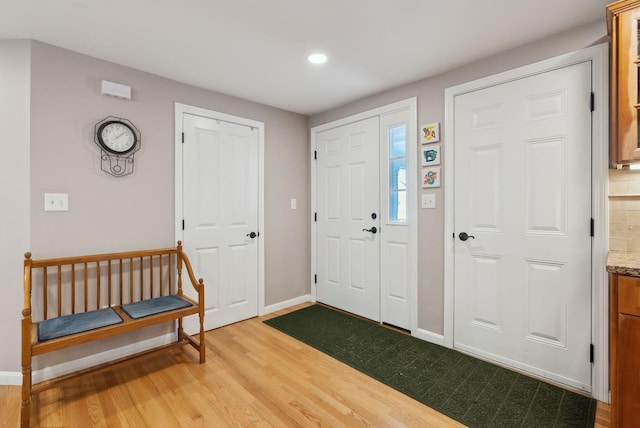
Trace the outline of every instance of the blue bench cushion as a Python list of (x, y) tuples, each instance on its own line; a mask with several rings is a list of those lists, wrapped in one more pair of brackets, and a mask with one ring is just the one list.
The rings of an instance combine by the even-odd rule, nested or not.
[(192, 304), (178, 296), (174, 295), (169, 295), (124, 305), (122, 307), (123, 310), (130, 318), (135, 319), (141, 318), (165, 312), (192, 306)]
[(94, 330), (103, 327), (120, 323), (124, 320), (111, 308), (104, 309), (62, 316), (55, 318), (43, 321), (37, 324), (37, 335), (40, 342), (91, 330)]

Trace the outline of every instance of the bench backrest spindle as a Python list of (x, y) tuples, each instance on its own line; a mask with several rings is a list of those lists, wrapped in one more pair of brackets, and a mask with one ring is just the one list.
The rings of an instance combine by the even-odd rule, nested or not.
[(88, 269), (86, 261), (84, 264), (83, 277), (83, 282), (84, 302), (84, 312), (88, 311)]
[(139, 260), (139, 272), (140, 282), (139, 280), (140, 288), (140, 298), (143, 299), (144, 297), (144, 290), (143, 283), (144, 285), (143, 276), (144, 271), (143, 264), (143, 257), (141, 256)]
[(75, 264), (72, 264), (71, 267), (71, 314), (75, 313), (75, 284), (76, 280), (75, 275)]
[(100, 308), (101, 287), (101, 268), (100, 261), (96, 262), (96, 269), (97, 273), (96, 280), (96, 308)]
[(162, 270), (163, 262), (163, 257), (161, 254), (159, 257), (159, 296), (163, 296), (163, 274)]
[(62, 272), (61, 265), (58, 265), (57, 268), (58, 290), (58, 296), (57, 315), (58, 317), (62, 315), (62, 299), (59, 297), (62, 296)]
[(47, 315), (48, 315), (47, 311), (48, 305), (48, 277), (47, 268), (46, 265), (43, 269), (43, 288), (42, 290), (43, 294), (44, 320), (48, 319)]
[(108, 307), (112, 307), (112, 264), (111, 260), (108, 260), (108, 268), (107, 272), (108, 278), (107, 277), (108, 297), (108, 302), (107, 300)]

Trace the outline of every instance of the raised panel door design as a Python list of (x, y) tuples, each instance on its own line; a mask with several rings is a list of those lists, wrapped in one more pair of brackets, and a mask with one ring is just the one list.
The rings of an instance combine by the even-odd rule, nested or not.
[(365, 190), (366, 182), (366, 166), (362, 161), (357, 163), (351, 163), (349, 167), (349, 179), (350, 189), (348, 197), (350, 212), (349, 218), (353, 221), (364, 221), (365, 217), (365, 198), (366, 194)]
[(247, 236), (252, 232), (258, 232), (258, 129), (205, 117), (184, 113), (183, 118), (184, 144), (183, 148), (183, 184), (184, 248), (191, 259), (197, 261), (194, 266), (196, 275), (204, 279), (205, 289), (205, 328), (210, 329), (256, 316), (258, 311), (258, 241)]
[(568, 161), (566, 153), (567, 137), (553, 137), (537, 140), (526, 140), (525, 168), (526, 174), (525, 196), (526, 212), (526, 233), (535, 234), (550, 234), (563, 235), (567, 234), (568, 196)]
[(387, 297), (405, 302), (409, 299), (408, 292), (407, 269), (408, 251), (407, 244), (403, 242), (401, 243), (389, 242), (387, 246), (388, 255), (387, 253), (389, 267), (388, 274), (388, 286)]
[(566, 100), (567, 94), (566, 90), (561, 90), (557, 91), (553, 91), (548, 93), (532, 95), (526, 98), (526, 116), (525, 120), (530, 121), (539, 121), (557, 118), (566, 115)]
[(470, 111), (472, 117), (471, 126), (471, 131), (480, 131), (502, 127), (503, 119), (503, 103), (497, 103), (493, 105), (481, 105), (474, 108)]
[(566, 348), (567, 328), (567, 298), (566, 279), (563, 274), (563, 264), (531, 260), (527, 260), (527, 295), (526, 299), (528, 311), (527, 330), (527, 338), (545, 344)]
[(349, 266), (349, 277), (350, 279), (349, 288), (360, 291), (365, 291), (366, 282), (366, 277), (365, 273), (366, 269), (366, 252), (364, 239), (349, 239), (349, 257), (350, 261)]
[(209, 248), (196, 248), (195, 250), (197, 257), (195, 258), (194, 269), (202, 277), (208, 279), (207, 284), (207, 288), (205, 294), (205, 307), (214, 310), (219, 310), (220, 306), (220, 284), (218, 278), (217, 272), (219, 272), (219, 250), (215, 247), (211, 247)]
[(340, 261), (342, 256), (340, 252), (340, 237), (328, 236), (325, 239), (326, 250), (325, 251), (325, 264), (326, 280), (328, 284), (339, 285), (340, 283)]
[(364, 230), (372, 226), (371, 212), (379, 212), (379, 119), (375, 117), (318, 133), (317, 139), (317, 160), (316, 165), (317, 201), (316, 246), (317, 280), (316, 297), (318, 301), (374, 320), (380, 320), (380, 284), (379, 273), (380, 255), (378, 234), (373, 234)]
[(253, 279), (248, 276), (249, 273), (245, 267), (246, 260), (251, 249), (248, 244), (230, 246), (231, 262), (232, 270), (231, 279), (228, 285), (229, 289), (228, 293), (229, 297), (228, 303), (230, 307), (249, 303), (252, 296), (248, 295), (247, 292), (251, 290), (250, 281)]
[(481, 327), (496, 331), (501, 331), (502, 315), (499, 309), (501, 302), (501, 293), (504, 291), (500, 289), (501, 282), (499, 281), (501, 266), (500, 257), (494, 256), (473, 256), (473, 268), (475, 284), (473, 288), (472, 315), (472, 323)]
[[(454, 277), (454, 347), (586, 391), (591, 391), (591, 364), (587, 355), (591, 338), (591, 243), (590, 228), (591, 206), (591, 114), (588, 103), (591, 90), (591, 62), (588, 61), (456, 96), (454, 107), (455, 160), (454, 195), (455, 212)], [(474, 237), (463, 241), (457, 237), (463, 231)]]
[(325, 169), (325, 174), (326, 184), (324, 198), (325, 198), (326, 218), (328, 220), (340, 220), (340, 170), (339, 166), (330, 166)]
[(250, 223), (254, 221), (255, 215), (252, 211), (258, 208), (254, 201), (255, 196), (250, 190), (256, 175), (250, 170), (255, 166), (246, 161), (251, 159), (254, 142), (250, 137), (252, 135), (238, 135), (231, 133), (226, 143), (229, 160), (232, 166), (231, 170), (228, 175), (229, 180), (224, 180), (223, 185), (230, 188), (228, 194), (230, 194), (231, 212), (230, 224), (235, 227), (240, 226), (251, 227)]
[(503, 198), (502, 196), (504, 188), (503, 184), (502, 167), (503, 151), (501, 146), (497, 145), (491, 146), (473, 147), (471, 155), (471, 168), (474, 179), (472, 183), (473, 188), (471, 194), (473, 200), (472, 205), (473, 219), (473, 230), (481, 229), (488, 232), (499, 232), (502, 221), (503, 210)]
[(219, 132), (206, 129), (195, 129), (196, 135), (194, 141), (194, 146), (195, 154), (194, 158), (196, 162), (194, 174), (197, 174), (198, 179), (195, 183), (196, 202), (198, 205), (196, 212), (197, 224), (194, 226), (199, 229), (206, 228), (215, 227), (219, 219), (219, 181), (218, 183), (219, 169), (220, 150), (219, 143)]

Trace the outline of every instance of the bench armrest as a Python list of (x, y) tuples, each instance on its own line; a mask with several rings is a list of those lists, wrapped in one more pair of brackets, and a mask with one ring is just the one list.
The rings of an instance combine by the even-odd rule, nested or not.
[(181, 294), (183, 290), (182, 287), (182, 268), (183, 262), (186, 269), (187, 274), (193, 287), (198, 294), (199, 298), (199, 304), (202, 305), (204, 304), (204, 287), (203, 278), (197, 279), (196, 278), (194, 273), (190, 262), (187, 256), (183, 251), (182, 246), (182, 242), (178, 241), (177, 251), (178, 259), (178, 286), (179, 294)]

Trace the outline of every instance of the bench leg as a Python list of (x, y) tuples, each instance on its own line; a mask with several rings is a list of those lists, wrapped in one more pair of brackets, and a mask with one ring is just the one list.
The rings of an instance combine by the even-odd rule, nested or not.
[(178, 318), (178, 334), (177, 338), (179, 342), (180, 341), (184, 338), (183, 321), (183, 318)]
[(22, 428), (28, 428), (30, 424), (31, 402), (32, 402), (31, 395), (31, 365), (23, 366), (22, 371), (23, 376), (22, 393), (22, 398), (20, 414), (20, 423)]
[(201, 312), (199, 316), (200, 324), (199, 340), (200, 344), (199, 352), (200, 356), (200, 362), (201, 364), (205, 362), (205, 353), (206, 345), (205, 347), (204, 320), (204, 316), (201, 309)]

